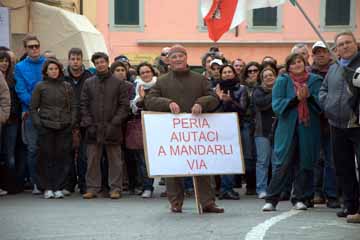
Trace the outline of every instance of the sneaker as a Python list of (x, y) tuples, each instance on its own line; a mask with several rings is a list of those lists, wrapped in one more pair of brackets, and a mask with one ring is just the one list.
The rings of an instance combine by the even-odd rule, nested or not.
[(54, 194), (56, 199), (64, 198), (64, 195), (62, 191), (58, 190), (57, 192), (56, 190)]
[(307, 206), (302, 202), (298, 202), (294, 205), (294, 209), (297, 210), (307, 210)]
[(65, 189), (63, 189), (62, 192), (64, 196), (70, 196), (71, 194), (71, 192), (69, 190)]
[(54, 192), (51, 190), (46, 190), (44, 193), (44, 198), (46, 199), (50, 199), (55, 197)]
[(260, 194), (258, 196), (259, 199), (264, 199), (266, 196), (266, 192), (260, 192)]
[(349, 215), (347, 217), (347, 223), (360, 223), (360, 213), (355, 213), (357, 214)]
[(262, 211), (266, 212), (275, 211), (276, 211), (276, 207), (271, 203), (267, 203), (263, 206)]
[(43, 193), (38, 189), (38, 188), (36, 184), (35, 183), (32, 191), (33, 196), (34, 195), (39, 195)]
[(141, 196), (143, 198), (151, 198), (152, 196), (152, 191), (150, 190), (144, 190)]
[(4, 196), (8, 194), (8, 192), (7, 191), (0, 188), (0, 196)]

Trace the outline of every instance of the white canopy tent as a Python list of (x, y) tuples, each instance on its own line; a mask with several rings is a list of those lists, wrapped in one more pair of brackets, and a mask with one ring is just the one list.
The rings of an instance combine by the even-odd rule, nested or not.
[(49, 50), (55, 53), (57, 57), (61, 62), (66, 63), (67, 61), (67, 54), (70, 48), (75, 47), (81, 48), (83, 51), (83, 59), (86, 66), (91, 66), (91, 57), (93, 53), (99, 51), (107, 53), (107, 48), (103, 36), (92, 24), (85, 16), (69, 12), (56, 7), (49, 6), (38, 2), (31, 3), (32, 32), (40, 39), (42, 51)]

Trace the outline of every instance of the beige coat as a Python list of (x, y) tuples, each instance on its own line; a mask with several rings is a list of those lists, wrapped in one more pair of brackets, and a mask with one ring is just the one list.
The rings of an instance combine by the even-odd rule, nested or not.
[(0, 71), (0, 123), (5, 123), (8, 118), (10, 114), (11, 103), (10, 100), (10, 93), (5, 79), (2, 73)]

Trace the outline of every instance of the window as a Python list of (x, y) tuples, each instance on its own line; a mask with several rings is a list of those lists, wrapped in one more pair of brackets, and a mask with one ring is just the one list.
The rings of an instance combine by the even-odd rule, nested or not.
[(282, 14), (282, 8), (281, 6), (279, 7), (271, 7), (255, 9), (251, 11), (250, 11), (248, 19), (248, 27), (249, 31), (279, 31), (281, 30)]
[(253, 16), (252, 18), (253, 26), (277, 26), (277, 9), (275, 6), (274, 8), (268, 7), (268, 8), (253, 9)]
[(323, 30), (351, 30), (354, 26), (355, 6), (356, 0), (341, 0), (343, 1), (335, 0), (322, 0), (320, 8), (321, 10), (321, 26)]
[(325, 25), (329, 26), (344, 25), (349, 25), (350, 23), (350, 10), (351, 0), (341, 0), (343, 1), (335, 0), (327, 0), (326, 2)]
[(120, 30), (129, 31), (133, 30), (138, 31), (143, 31), (143, 3), (144, 0), (110, 0), (109, 8), (110, 16), (110, 21), (112, 30)]

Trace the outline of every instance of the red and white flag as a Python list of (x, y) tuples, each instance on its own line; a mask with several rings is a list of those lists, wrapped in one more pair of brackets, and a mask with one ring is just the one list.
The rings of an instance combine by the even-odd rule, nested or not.
[(209, 37), (214, 41), (218, 41), (224, 33), (237, 26), (243, 21), (245, 20), (248, 11), (253, 9), (270, 7), (274, 7), (285, 3), (288, 0), (201, 0), (201, 8), (202, 16), (204, 19), (209, 33)]

